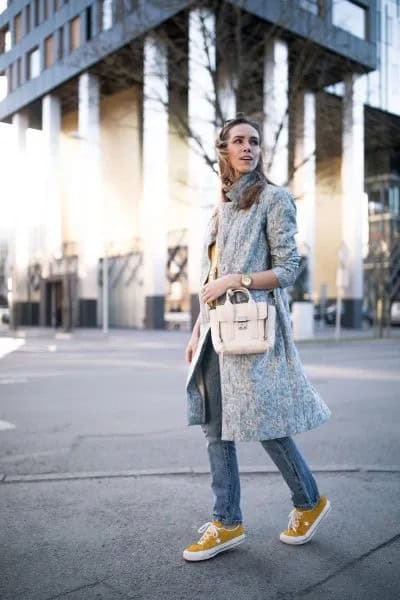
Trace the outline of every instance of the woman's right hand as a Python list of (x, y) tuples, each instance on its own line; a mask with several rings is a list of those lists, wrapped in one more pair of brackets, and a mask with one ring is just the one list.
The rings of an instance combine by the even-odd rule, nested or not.
[(187, 365), (190, 365), (197, 348), (199, 337), (199, 331), (195, 328), (187, 345), (185, 351), (185, 358)]

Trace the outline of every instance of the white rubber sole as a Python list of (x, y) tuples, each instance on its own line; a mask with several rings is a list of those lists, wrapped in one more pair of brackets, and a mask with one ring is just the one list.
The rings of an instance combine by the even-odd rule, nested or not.
[(328, 499), (324, 509), (309, 530), (305, 535), (294, 538), (291, 536), (287, 536), (283, 533), (280, 534), (280, 540), (285, 543), (291, 545), (299, 545), (307, 543), (313, 536), (316, 532), (320, 523), (327, 516), (331, 509), (331, 504)]
[(186, 550), (183, 553), (183, 558), (188, 561), (200, 561), (209, 559), (224, 551), (229, 550), (237, 546), (243, 542), (246, 537), (246, 533), (239, 536), (209, 550), (200, 551), (196, 552), (190, 552)]

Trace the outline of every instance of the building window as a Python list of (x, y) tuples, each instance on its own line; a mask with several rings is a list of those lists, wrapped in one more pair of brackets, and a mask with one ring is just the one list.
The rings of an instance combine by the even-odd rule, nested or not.
[(22, 61), (20, 58), (17, 60), (16, 67), (16, 87), (19, 87), (22, 83)]
[(0, 54), (7, 52), (11, 49), (11, 37), (8, 25), (6, 26), (0, 30)]
[(101, 18), (102, 20), (101, 25), (102, 25), (101, 29), (104, 31), (112, 28), (113, 16), (112, 12), (113, 4), (112, 0), (101, 0), (100, 5), (101, 3)]
[(92, 38), (92, 7), (90, 6), (86, 8), (86, 41), (90, 41)]
[(365, 39), (366, 37), (367, 10), (354, 2), (350, 0), (333, 0), (332, 9), (332, 19), (333, 25), (343, 29), (360, 38)]
[(14, 23), (14, 36), (15, 42), (16, 44), (20, 42), (22, 38), (22, 13), (19, 13), (19, 14), (15, 16)]
[(400, 66), (396, 64), (391, 64), (390, 68), (391, 76), (391, 81), (393, 82), (397, 82), (399, 81), (400, 73)]
[(26, 76), (27, 80), (31, 80), (40, 75), (40, 57), (39, 48), (35, 48), (27, 54), (27, 71)]
[(8, 93), (11, 93), (13, 90), (13, 76), (14, 66), (12, 63), (10, 66), (9, 64), (7, 75), (7, 85)]
[(389, 207), (390, 211), (393, 216), (399, 216), (400, 214), (400, 187), (397, 185), (393, 185), (389, 187)]
[(80, 43), (80, 17), (76, 17), (70, 21), (70, 50), (71, 52), (79, 47)]
[(61, 60), (63, 58), (64, 52), (64, 43), (63, 28), (59, 28), (56, 35), (58, 36), (58, 53), (57, 60)]
[(0, 0), (0, 14), (6, 10), (7, 6), (8, 5), (7, 0)]
[(368, 197), (369, 213), (370, 215), (389, 214), (392, 216), (399, 216), (400, 212), (400, 187), (398, 183), (392, 183), (383, 183), (378, 187), (376, 187), (369, 191)]
[(377, 9), (376, 16), (376, 39), (378, 43), (381, 39), (381, 12), (378, 10)]
[(45, 39), (45, 68), (47, 68), (51, 67), (54, 63), (54, 36), (50, 36)]
[(29, 3), (26, 7), (25, 12), (25, 30), (27, 34), (30, 32), (31, 26), (31, 6)]
[(386, 40), (385, 40), (388, 45), (392, 45), (393, 43), (393, 19), (389, 16), (387, 14), (386, 19)]
[(8, 28), (5, 35), (5, 52), (7, 52), (10, 50), (11, 50), (12, 45), (11, 32)]
[(299, 4), (301, 8), (302, 8), (310, 12), (315, 15), (320, 15), (321, 9), (320, 11), (321, 7), (320, 4), (321, 4), (320, 0), (300, 0)]
[(61, 0), (54, 0), (54, 12), (58, 11), (61, 7)]
[(36, 28), (39, 24), (40, 18), (40, 9), (39, 0), (34, 0), (34, 25)]
[(368, 197), (368, 207), (370, 215), (381, 214), (383, 211), (382, 195), (380, 189), (376, 190), (374, 189), (369, 192)]
[(52, 12), (52, 0), (44, 0), (44, 20), (46, 20), (51, 16)]
[(4, 72), (0, 72), (0, 103), (7, 95), (7, 78)]

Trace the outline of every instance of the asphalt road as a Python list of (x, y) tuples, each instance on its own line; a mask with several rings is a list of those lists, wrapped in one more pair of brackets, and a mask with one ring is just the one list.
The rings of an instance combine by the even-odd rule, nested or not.
[(290, 504), (288, 490), (259, 444), (240, 444), (238, 450), (242, 470), (243, 506), (249, 537), (240, 548), (206, 563), (191, 565), (182, 562), (181, 550), (197, 536), (196, 528), (209, 519), (210, 496), (205, 445), (199, 428), (186, 428), (184, 387), (186, 372), (182, 354), (187, 335), (174, 332), (117, 332), (105, 339), (97, 333), (80, 333), (70, 339), (41, 336), (28, 337), (24, 345), (0, 359), (0, 447), (1, 557), (0, 596), (2, 600), (24, 599), (29, 600), (112, 598), (170, 599), (219, 598), (251, 599), (280, 598), (391, 600), (400, 597), (400, 434), (400, 340), (303, 343), (298, 346), (308, 374), (331, 408), (333, 416), (325, 426), (295, 438), (315, 472), (321, 491), (329, 495), (334, 508), (325, 525), (309, 545), (293, 549), (278, 542), (279, 531), (286, 526)]

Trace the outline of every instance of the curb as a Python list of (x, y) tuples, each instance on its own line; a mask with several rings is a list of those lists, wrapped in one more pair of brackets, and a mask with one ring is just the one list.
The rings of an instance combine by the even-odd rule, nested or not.
[[(163, 469), (156, 469), (134, 470), (116, 472), (98, 471), (91, 472), (59, 473), (50, 473), (26, 475), (14, 475), (0, 474), (0, 484), (45, 482), (79, 480), (129, 478), (158, 477), (163, 477), (203, 475), (210, 475), (209, 467), (185, 467), (171, 470), (167, 468)], [(400, 473), (400, 466), (371, 466), (333, 465), (331, 466), (311, 468), (313, 473), (332, 474), (361, 473)], [(262, 474), (269, 475), (280, 474), (276, 468), (272, 468), (257, 466), (246, 466), (239, 469), (241, 475), (253, 475)]]

